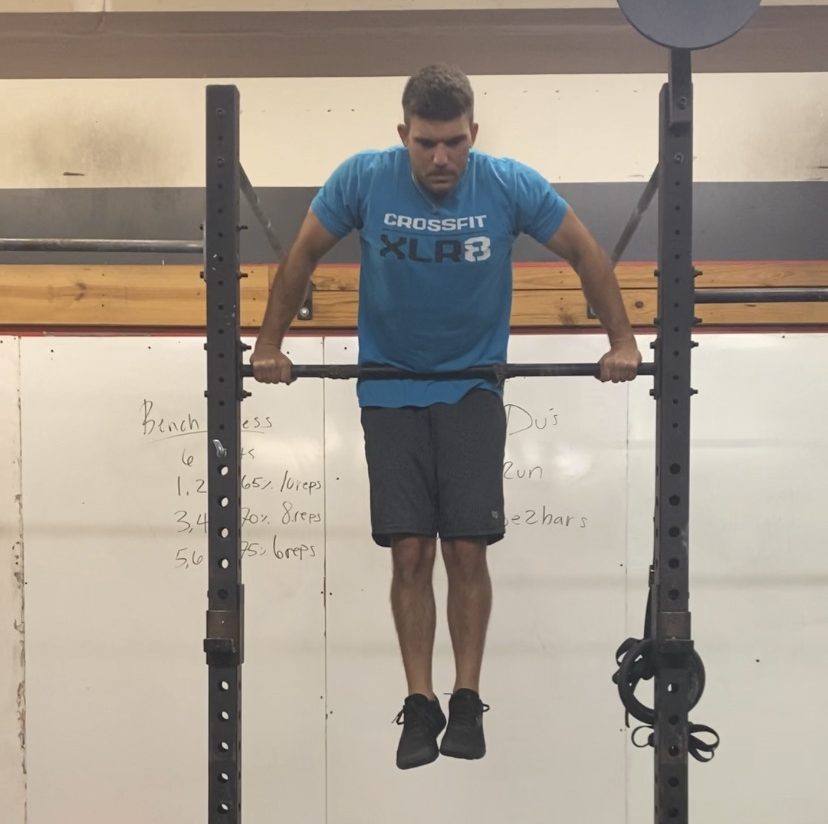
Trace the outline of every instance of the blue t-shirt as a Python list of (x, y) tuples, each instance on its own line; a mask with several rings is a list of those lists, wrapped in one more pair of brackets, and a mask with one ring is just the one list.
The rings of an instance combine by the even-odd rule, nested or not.
[[(568, 205), (538, 172), (518, 162), (472, 151), (464, 174), (453, 191), (438, 201), (414, 181), (406, 148), (401, 146), (386, 150), (362, 152), (341, 163), (315, 197), (310, 208), (327, 230), (339, 238), (358, 229), (361, 243), (358, 325), (360, 365), (379, 364), (415, 371), (432, 373), (506, 362), (512, 295), (512, 248), (516, 237), (523, 231), (544, 245), (560, 227)], [(437, 402), (456, 403), (471, 389), (479, 386), (500, 392), (498, 385), (484, 380), (394, 380), (360, 380), (357, 389), (360, 406), (427, 406)]]

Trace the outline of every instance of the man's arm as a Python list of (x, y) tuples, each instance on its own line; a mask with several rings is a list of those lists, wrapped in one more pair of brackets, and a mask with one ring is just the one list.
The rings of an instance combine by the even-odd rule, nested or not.
[(611, 350), (600, 360), (600, 380), (605, 381), (610, 380), (614, 382), (631, 380), (635, 377), (641, 358), (622, 299), (620, 288), (607, 256), (572, 209), (568, 208), (563, 221), (546, 246), (569, 263), (578, 275), (585, 298), (595, 311), (609, 338)]
[(291, 382), (291, 362), (281, 351), (283, 338), (298, 312), (304, 299), (310, 278), (320, 259), (340, 240), (326, 229), (313, 212), (309, 211), (292, 246), (279, 266), (269, 296), (264, 316), (251, 359), (256, 380), (264, 382)]

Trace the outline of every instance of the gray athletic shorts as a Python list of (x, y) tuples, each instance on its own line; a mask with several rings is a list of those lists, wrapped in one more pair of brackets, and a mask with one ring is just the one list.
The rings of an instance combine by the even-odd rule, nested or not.
[(470, 392), (455, 404), (439, 403), (426, 407), (379, 408), (366, 406), (361, 413), (370, 486), (372, 536), (380, 546), (390, 546), (392, 535), (439, 535), (443, 539), (475, 537), (494, 543), (504, 536), (503, 487), (502, 475), (506, 432), (506, 416), (501, 396), (489, 390), (477, 389)]

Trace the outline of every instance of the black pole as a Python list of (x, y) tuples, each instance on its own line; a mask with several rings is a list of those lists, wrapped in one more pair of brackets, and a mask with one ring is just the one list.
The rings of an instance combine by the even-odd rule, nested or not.
[(662, 87), (660, 99), (658, 337), (654, 345), (656, 369), (654, 396), (656, 400), (656, 492), (654, 523), (654, 556), (651, 571), (651, 626), (655, 647), (654, 668), (655, 824), (688, 824), (688, 754), (691, 666), (693, 649), (688, 594), (690, 413), (692, 329), (694, 325), (694, 270), (692, 258), (693, 152), (692, 127), (693, 98), (690, 50), (673, 49), (670, 53), (669, 82)]
[[(499, 381), (517, 377), (537, 377), (598, 376), (599, 368), (597, 364), (590, 363), (526, 364), (504, 364), (473, 367), (458, 371), (437, 373), (413, 372), (385, 366), (327, 365), (293, 365), (292, 376), (296, 378), (364, 379), (399, 379), (403, 378), (428, 380), (486, 379)], [(637, 373), (642, 376), (655, 375), (655, 363), (642, 363)], [(242, 367), (242, 377), (253, 378), (253, 367), (245, 363)]]
[(241, 824), (241, 667), (243, 660), (244, 599), (241, 578), (241, 429), (240, 406), (243, 391), (240, 369), (242, 350), (239, 319), (240, 290), (239, 207), (239, 94), (235, 86), (208, 86), (206, 105), (206, 195), (204, 268), (207, 296), (208, 502), (208, 604), (206, 637), (204, 643), (208, 667), (208, 763), (208, 824)]

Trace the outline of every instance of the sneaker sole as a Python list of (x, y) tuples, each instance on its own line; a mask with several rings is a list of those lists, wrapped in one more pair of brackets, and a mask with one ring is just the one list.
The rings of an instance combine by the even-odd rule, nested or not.
[(420, 758), (402, 762), (398, 759), (396, 763), (398, 769), (403, 770), (412, 769), (433, 763), (440, 756), (440, 751), (435, 747), (434, 751), (424, 754)]
[(454, 758), (466, 760), (478, 760), (484, 757), (486, 753), (486, 751), (470, 753), (468, 751), (454, 750), (450, 748), (440, 747), (440, 754), (444, 756)]

